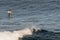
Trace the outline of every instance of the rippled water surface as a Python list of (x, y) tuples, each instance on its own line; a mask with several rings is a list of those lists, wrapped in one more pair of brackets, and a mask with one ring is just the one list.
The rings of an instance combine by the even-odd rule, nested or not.
[[(48, 29), (46, 30), (55, 31), (60, 31), (60, 0), (0, 0), (0, 30), (14, 30), (21, 29), (29, 27), (32, 27), (32, 25), (35, 26), (37, 26), (37, 28)], [(13, 18), (9, 19), (8, 19), (7, 15), (8, 16), (6, 12), (8, 10), (11, 9), (13, 14)]]

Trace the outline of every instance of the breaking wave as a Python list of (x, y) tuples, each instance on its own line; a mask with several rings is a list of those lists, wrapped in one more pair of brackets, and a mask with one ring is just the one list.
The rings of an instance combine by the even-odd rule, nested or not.
[(15, 31), (12, 32), (8, 31), (0, 32), (0, 40), (18, 40), (18, 39), (23, 37), (25, 35), (32, 35), (32, 33), (31, 29), (27, 28), (26, 29)]

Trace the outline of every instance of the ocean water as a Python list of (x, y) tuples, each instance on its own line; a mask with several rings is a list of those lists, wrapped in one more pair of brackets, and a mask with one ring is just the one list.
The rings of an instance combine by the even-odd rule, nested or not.
[[(10, 31), (13, 31), (14, 34), (14, 31), (16, 31), (16, 30), (24, 30), (24, 29), (29, 28), (30, 30), (31, 28), (36, 28), (36, 29), (44, 29), (49, 31), (53, 31), (53, 32), (60, 32), (60, 0), (0, 0), (0, 31), (2, 31), (4, 35), (7, 35), (4, 33), (5, 30), (7, 32), (10, 33)], [(12, 18), (8, 18), (8, 15), (6, 11), (10, 9), (12, 10)], [(4, 40), (4, 39), (1, 39), (1, 40)], [(8, 39), (5, 39), (5, 40), (8, 40)], [(16, 39), (13, 39), (13, 40), (16, 40)], [(3, 36), (2, 38), (5, 37)], [(9, 39), (10, 40), (13, 38)], [(8, 31), (9, 31), (9, 32)], [(24, 32), (24, 31), (23, 31)], [(28, 32), (28, 31), (27, 31)], [(30, 32), (31, 33), (31, 32)]]

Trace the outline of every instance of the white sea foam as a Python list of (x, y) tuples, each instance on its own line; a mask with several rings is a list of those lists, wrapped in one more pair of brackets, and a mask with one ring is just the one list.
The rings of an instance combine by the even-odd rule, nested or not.
[(16, 31), (11, 32), (9, 31), (0, 32), (0, 40), (18, 40), (19, 36), (21, 38), (25, 35), (32, 35), (32, 31), (28, 28), (25, 29)]

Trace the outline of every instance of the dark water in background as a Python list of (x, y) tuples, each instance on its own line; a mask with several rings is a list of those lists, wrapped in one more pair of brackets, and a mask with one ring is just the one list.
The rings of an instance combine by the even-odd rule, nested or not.
[[(0, 0), (0, 30), (12, 30), (21, 29), (29, 27), (32, 27), (32, 25), (35, 26), (36, 24), (37, 28), (40, 28), (52, 31), (60, 31), (60, 0)], [(9, 20), (7, 17), (6, 9), (7, 11), (8, 9), (12, 9), (13, 14), (13, 18)]]
[[(32, 35), (26, 35), (21, 39), (24, 40), (60, 40), (60, 33), (56, 33), (45, 30), (39, 30), (35, 32), (34, 31)], [(21, 40), (20, 37), (19, 40)]]

